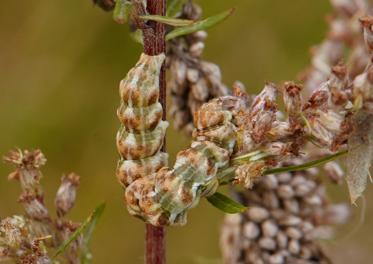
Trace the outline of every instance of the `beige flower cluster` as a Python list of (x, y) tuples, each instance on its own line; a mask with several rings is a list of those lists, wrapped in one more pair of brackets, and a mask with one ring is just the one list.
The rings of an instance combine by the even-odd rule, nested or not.
[[(45, 204), (43, 191), (40, 182), (42, 176), (40, 168), (47, 162), (41, 150), (23, 151), (16, 149), (3, 158), (7, 162), (15, 166), (16, 170), (9, 175), (9, 179), (19, 181), (21, 186), (22, 191), (19, 201), (23, 204), (25, 211), (25, 216), (14, 216), (1, 219), (0, 224), (0, 261), (9, 259), (21, 264), (45, 264), (54, 263), (49, 254), (48, 249), (56, 249), (71, 236), (74, 231), (81, 225), (73, 222), (65, 217), (74, 205), (76, 196), (76, 190), (79, 183), (79, 176), (73, 173), (62, 177), (60, 186), (55, 197), (55, 203), (57, 218), (53, 220)], [(81, 235), (79, 236), (65, 252), (64, 260), (68, 263), (75, 264), (80, 264)]]

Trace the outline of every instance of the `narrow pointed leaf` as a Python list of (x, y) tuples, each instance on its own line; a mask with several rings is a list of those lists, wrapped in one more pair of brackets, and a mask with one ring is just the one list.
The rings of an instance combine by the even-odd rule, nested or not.
[[(334, 154), (323, 157), (319, 159), (298, 165), (269, 169), (264, 172), (265, 175), (285, 172), (298, 171), (304, 170), (321, 165), (336, 159), (345, 155), (349, 152), (345, 149), (344, 151), (338, 152)], [(218, 172), (217, 176), (219, 180), (219, 185), (224, 185), (229, 184), (234, 179), (236, 166), (233, 165)], [(235, 157), (233, 160), (236, 163), (243, 160), (250, 160), (250, 158), (254, 156), (255, 152), (250, 153)]]
[(267, 170), (264, 173), (265, 175), (278, 173), (296, 171), (306, 170), (307, 169), (321, 165), (347, 154), (349, 152), (346, 150), (330, 155), (326, 156), (322, 158), (309, 162), (303, 164), (285, 167), (281, 167)]
[(190, 20), (174, 18), (165, 16), (155, 15), (143, 15), (145, 16), (140, 16), (141, 19), (146, 20), (150, 20), (165, 24), (177, 27), (181, 27), (188, 26), (194, 23), (194, 21)]
[(101, 203), (91, 214), (78, 228), (57, 250), (54, 256), (54, 258), (61, 254), (65, 252), (65, 251), (73, 241), (74, 241), (81, 235), (83, 235), (83, 244), (84, 242), (86, 246), (87, 245), (92, 234), (93, 230), (96, 225), (98, 220), (102, 214), (105, 208), (105, 203)]
[(89, 264), (92, 258), (91, 254), (89, 250), (89, 244), (94, 231), (96, 227), (97, 223), (103, 212), (105, 208), (105, 203), (103, 203), (96, 208), (93, 214), (92, 220), (90, 222), (87, 226), (84, 231), (83, 239), (82, 250), (81, 254), (82, 264)]
[(183, 5), (184, 4), (185, 4), (187, 0), (169, 0), (167, 9), (166, 14), (168, 17), (172, 17), (176, 16), (178, 12), (180, 12)]
[(196, 22), (188, 26), (182, 27), (177, 28), (167, 34), (166, 39), (167, 41), (180, 36), (190, 34), (198, 31), (203, 30), (210, 28), (219, 23), (223, 21), (233, 13), (234, 9), (233, 8), (231, 9), (214, 16), (208, 18), (201, 21)]
[(217, 192), (211, 196), (209, 196), (206, 198), (210, 204), (211, 204), (222, 211), (226, 213), (232, 214), (239, 213), (243, 212), (247, 210), (247, 207), (218, 192)]

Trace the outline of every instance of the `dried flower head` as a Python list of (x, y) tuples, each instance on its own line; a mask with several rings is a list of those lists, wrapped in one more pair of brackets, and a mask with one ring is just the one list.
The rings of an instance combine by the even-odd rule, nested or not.
[(23, 217), (17, 216), (12, 216), (14, 217), (10, 217), (3, 219), (0, 223), (0, 232), (1, 244), (5, 245), (10, 248), (15, 249), (20, 248), (21, 244), (22, 244), (23, 240), (28, 240), (29, 230), (28, 230), (26, 221)]
[[(0, 261), (4, 259), (14, 260), (15, 263), (26, 264), (47, 264), (54, 263), (48, 255), (48, 249), (52, 248), (55, 250), (67, 240), (80, 225), (65, 218), (66, 214), (70, 211), (74, 204), (76, 196), (76, 188), (79, 183), (79, 176), (73, 173), (63, 177), (55, 199), (57, 215), (57, 219), (52, 219), (44, 202), (44, 196), (40, 182), (42, 174), (40, 170), (41, 166), (45, 164), (46, 160), (44, 156), (40, 150), (24, 151), (17, 149), (9, 153), (3, 160), (16, 166), (16, 171), (10, 174), (10, 179), (19, 181), (21, 186), (22, 190), (19, 200), (23, 205), (26, 213), (25, 216), (16, 216), (5, 218), (0, 221)], [(78, 235), (72, 246), (65, 250), (64, 260), (68, 263), (73, 264), (80, 264), (81, 260), (82, 250), (87, 251), (86, 245), (82, 245), (82, 236)]]

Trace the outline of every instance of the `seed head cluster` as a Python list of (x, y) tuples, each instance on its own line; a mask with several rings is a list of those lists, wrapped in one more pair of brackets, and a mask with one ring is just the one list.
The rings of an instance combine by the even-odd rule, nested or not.
[[(224, 262), (228, 264), (249, 263), (257, 264), (264, 263), (276, 264), (289, 263), (331, 263), (317, 243), (317, 239), (329, 239), (333, 234), (332, 225), (344, 223), (348, 219), (349, 213), (348, 206), (341, 204), (329, 204), (324, 186), (317, 175), (317, 170), (288, 173), (274, 174), (263, 176), (250, 191), (236, 192), (238, 199), (250, 208), (243, 214), (227, 215), (222, 226), (221, 235), (221, 246)], [(287, 166), (305, 162), (301, 159), (295, 159), (292, 163), (282, 164)]]
[[(219, 67), (214, 63), (203, 60), (202, 56), (205, 45), (204, 41), (207, 37), (207, 31), (199, 31), (192, 34), (182, 36), (172, 40), (168, 43), (167, 66), (170, 71), (170, 78), (168, 84), (171, 94), (171, 106), (170, 111), (173, 118), (174, 127), (179, 130), (183, 130), (190, 135), (193, 130), (193, 114), (200, 108), (202, 104), (213, 98), (229, 94), (229, 90), (222, 82), (222, 76)], [(183, 19), (196, 20), (200, 19), (203, 10), (196, 4), (188, 0), (177, 17)]]
[[(45, 264), (54, 263), (50, 257), (48, 250), (57, 248), (72, 235), (72, 233), (81, 225), (66, 218), (66, 214), (71, 210), (75, 203), (77, 187), (79, 184), (79, 176), (73, 173), (63, 176), (55, 198), (55, 205), (57, 216), (55, 219), (51, 216), (44, 202), (44, 195), (40, 181), (42, 176), (40, 169), (46, 162), (46, 158), (40, 150), (33, 150), (31, 151), (18, 149), (10, 152), (4, 157), (4, 161), (15, 166), (16, 170), (9, 175), (8, 179), (20, 181), (22, 191), (19, 200), (23, 205), (25, 210), (25, 215), (8, 217), (0, 220), (0, 261), (4, 259), (8, 259), (20, 264)], [(64, 252), (63, 263), (76, 264), (80, 264), (81, 236)]]

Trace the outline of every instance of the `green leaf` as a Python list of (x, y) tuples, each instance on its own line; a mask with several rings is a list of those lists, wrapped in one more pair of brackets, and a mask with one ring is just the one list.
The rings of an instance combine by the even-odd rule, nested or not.
[(194, 23), (194, 21), (190, 20), (174, 18), (165, 16), (155, 15), (144, 15), (139, 17), (144, 20), (150, 20), (165, 24), (177, 27), (181, 27), (188, 26)]
[(84, 253), (88, 255), (90, 253), (87, 253), (88, 244), (98, 220), (102, 214), (105, 208), (105, 203), (103, 203), (98, 206), (95, 209), (91, 214), (77, 229), (57, 250), (54, 256), (54, 258), (55, 258), (62, 253), (64, 253), (70, 244), (74, 241), (81, 235), (83, 235), (83, 243)]
[(169, 0), (168, 3), (167, 11), (166, 12), (166, 16), (171, 17), (175, 17), (180, 10), (181, 12), (182, 5), (186, 3), (187, 0)]
[(241, 213), (247, 210), (247, 207), (218, 192), (217, 192), (211, 196), (209, 196), (205, 199), (209, 200), (207, 201), (217, 208), (226, 213), (233, 214), (237, 213)]
[(177, 28), (167, 34), (166, 39), (167, 41), (180, 36), (190, 34), (198, 31), (203, 30), (210, 28), (219, 23), (223, 21), (233, 13), (234, 9), (234, 8), (231, 9), (214, 16), (208, 18), (201, 21), (196, 22), (188, 26), (182, 27)]
[(83, 264), (87, 264), (91, 262), (92, 256), (89, 250), (89, 244), (94, 231), (98, 221), (102, 214), (105, 208), (105, 203), (102, 203), (102, 204), (98, 206), (92, 214), (92, 218), (90, 222), (87, 226), (84, 232), (83, 239), (81, 257), (82, 261), (80, 262)]
[(132, 5), (128, 0), (116, 0), (115, 8), (113, 12), (113, 18), (116, 22), (120, 24), (124, 24), (128, 22), (129, 16), (131, 11)]
[(322, 158), (309, 162), (303, 164), (285, 167), (281, 167), (267, 170), (264, 173), (265, 175), (278, 173), (296, 171), (300, 171), (304, 170), (321, 165), (333, 160), (334, 160), (339, 157), (347, 154), (348, 152), (347, 150), (343, 150), (345, 151), (338, 152), (334, 154), (326, 156)]

